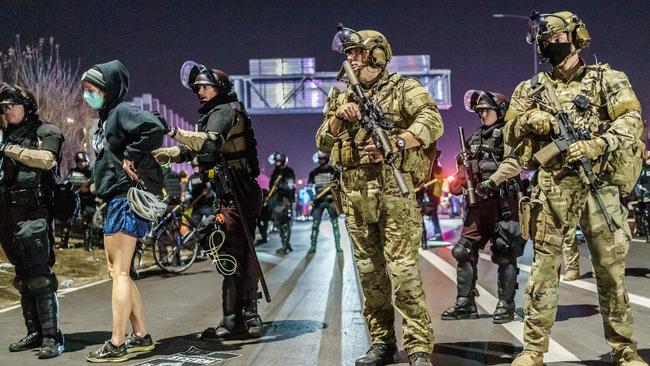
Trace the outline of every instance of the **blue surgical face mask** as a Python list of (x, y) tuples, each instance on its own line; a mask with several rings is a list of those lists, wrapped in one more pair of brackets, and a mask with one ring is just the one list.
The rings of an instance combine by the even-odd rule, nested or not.
[(104, 104), (104, 100), (102, 96), (96, 91), (94, 92), (84, 91), (83, 96), (84, 99), (87, 104), (92, 108), (96, 110), (101, 108)]

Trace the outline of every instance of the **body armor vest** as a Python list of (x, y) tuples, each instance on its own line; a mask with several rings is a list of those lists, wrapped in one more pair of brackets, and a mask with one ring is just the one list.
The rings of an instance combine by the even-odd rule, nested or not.
[[(253, 179), (259, 175), (259, 165), (256, 148), (257, 144), (252, 127), (252, 122), (242, 103), (238, 101), (229, 103), (230, 107), (236, 111), (236, 119), (227, 136), (224, 136), (224, 141), (218, 151), (225, 158), (229, 165), (239, 172), (245, 172)], [(198, 122), (198, 130), (202, 132), (208, 132), (207, 123), (211, 113), (206, 113)]]
[[(26, 166), (18, 161), (13, 160), (11, 163), (4, 161), (8, 165), (7, 170), (9, 179), (2, 183), (7, 191), (13, 191), (27, 189), (35, 189), (40, 187), (44, 192), (50, 192), (52, 184), (52, 177), (43, 170)], [(39, 120), (33, 119), (23, 123), (15, 129), (9, 132), (7, 139), (7, 143), (15, 144), (27, 149), (38, 150), (39, 144), (37, 130), (42, 124)], [(10, 160), (6, 156), (4, 160)]]
[(504, 121), (499, 121), (489, 127), (481, 127), (472, 134), (468, 140), (467, 144), (471, 154), (472, 169), (477, 182), (488, 179), (498, 168), (503, 159), (504, 150), (503, 145), (503, 138), (502, 129), (504, 125)]

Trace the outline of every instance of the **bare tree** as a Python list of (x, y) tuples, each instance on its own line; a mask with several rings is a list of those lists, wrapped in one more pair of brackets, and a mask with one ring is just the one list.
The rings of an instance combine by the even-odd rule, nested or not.
[(69, 166), (72, 162), (71, 157), (78, 151), (88, 151), (90, 147), (90, 133), (97, 121), (94, 111), (83, 102), (79, 71), (79, 64), (74, 70), (69, 61), (63, 62), (59, 54), (59, 46), (51, 36), (48, 40), (41, 38), (36, 45), (27, 44), (23, 48), (20, 41), (20, 35), (16, 35), (15, 45), (4, 52), (0, 51), (0, 80), (12, 84), (16, 84), (29, 90), (35, 95), (39, 106), (38, 113), (42, 120), (53, 123), (60, 128), (64, 136), (65, 140), (61, 165), (62, 172), (67, 172)]

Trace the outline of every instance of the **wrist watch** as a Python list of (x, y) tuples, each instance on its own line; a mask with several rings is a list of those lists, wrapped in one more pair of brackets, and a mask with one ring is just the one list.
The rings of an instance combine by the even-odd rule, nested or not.
[(398, 135), (394, 137), (395, 142), (397, 147), (400, 151), (405, 149), (406, 145), (406, 143), (404, 139), (400, 136)]

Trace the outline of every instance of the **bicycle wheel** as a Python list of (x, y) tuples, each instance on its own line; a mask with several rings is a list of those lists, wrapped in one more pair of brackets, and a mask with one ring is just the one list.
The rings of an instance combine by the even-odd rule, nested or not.
[(180, 273), (188, 269), (195, 261), (197, 257), (199, 249), (198, 241), (192, 236), (183, 242), (179, 229), (176, 225), (170, 225), (161, 230), (156, 235), (153, 247), (153, 253), (156, 264), (164, 271), (168, 273)]

